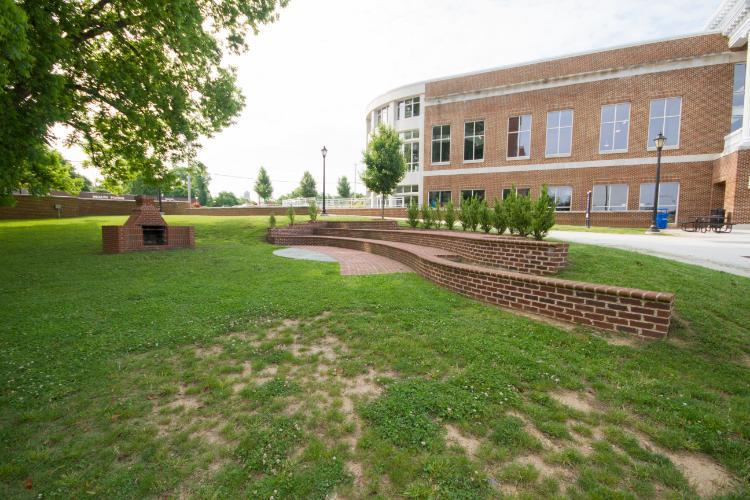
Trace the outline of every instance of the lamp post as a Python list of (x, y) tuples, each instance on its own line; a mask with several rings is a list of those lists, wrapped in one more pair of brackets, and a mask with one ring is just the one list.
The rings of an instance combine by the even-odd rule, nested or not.
[(656, 233), (660, 232), (657, 226), (657, 218), (659, 194), (660, 182), (660, 174), (662, 150), (666, 140), (666, 138), (661, 131), (654, 140), (657, 151), (657, 162), (656, 177), (654, 198), (652, 219), (652, 223), (649, 229), (649, 233)]
[(325, 184), (326, 186), (325, 179), (325, 161), (327, 153), (327, 148), (324, 146), (321, 150), (322, 155), (323, 159), (323, 200), (322, 215), (327, 215), (326, 210), (326, 203)]

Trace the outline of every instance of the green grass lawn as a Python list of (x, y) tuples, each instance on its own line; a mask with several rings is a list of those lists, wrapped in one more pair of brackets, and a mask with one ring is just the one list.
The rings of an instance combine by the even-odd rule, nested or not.
[(750, 280), (639, 254), (572, 244), (566, 278), (676, 292), (676, 323), (669, 340), (648, 343), (545, 324), (460, 297), (411, 274), (341, 277), (337, 264), (289, 260), (271, 255), (274, 247), (263, 242), (266, 217), (173, 217), (169, 223), (196, 225), (197, 249), (120, 255), (101, 255), (100, 225), (122, 223), (124, 216), (0, 223), (0, 497), (196, 497), (353, 498), (363, 497), (476, 498), (513, 494), (532, 497), (620, 498), (681, 497), (720, 494), (741, 498), (750, 496)]

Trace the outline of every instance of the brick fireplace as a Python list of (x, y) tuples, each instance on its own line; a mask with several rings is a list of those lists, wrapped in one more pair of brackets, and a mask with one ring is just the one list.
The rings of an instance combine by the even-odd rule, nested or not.
[(163, 250), (179, 248), (194, 248), (194, 226), (168, 226), (161, 214), (156, 207), (152, 198), (139, 195), (136, 199), (136, 206), (129, 218), (123, 226), (102, 226), (102, 233), (103, 249), (104, 253), (121, 253), (133, 251), (142, 251)]

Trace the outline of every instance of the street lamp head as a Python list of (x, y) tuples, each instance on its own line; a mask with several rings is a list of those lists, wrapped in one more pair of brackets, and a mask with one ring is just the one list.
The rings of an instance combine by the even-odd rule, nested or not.
[(654, 142), (657, 149), (660, 150), (663, 148), (666, 140), (666, 138), (661, 131), (655, 139), (654, 137)]
[(328, 149), (324, 146), (321, 150), (321, 151), (323, 158), (325, 158), (327, 154)]

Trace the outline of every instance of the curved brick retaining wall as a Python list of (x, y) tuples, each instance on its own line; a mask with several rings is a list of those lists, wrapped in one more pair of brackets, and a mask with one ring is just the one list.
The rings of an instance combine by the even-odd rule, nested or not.
[(440, 248), (458, 255), (471, 262), (537, 275), (549, 275), (554, 274), (567, 264), (568, 244), (559, 242), (536, 241), (519, 237), (506, 237), (464, 232), (400, 229), (396, 230), (364, 229), (344, 228), (340, 229), (323, 226), (315, 229), (315, 234), (330, 236), (336, 236), (401, 242)]
[(499, 306), (548, 317), (565, 322), (584, 325), (608, 331), (621, 332), (649, 338), (662, 338), (668, 334), (674, 294), (578, 282), (509, 271), (450, 260), (445, 249), (399, 242), (314, 234), (304, 234), (287, 231), (272, 230), (268, 235), (269, 242), (281, 245), (312, 245), (333, 246), (369, 252), (402, 262), (424, 277), (437, 284), (468, 297)]

